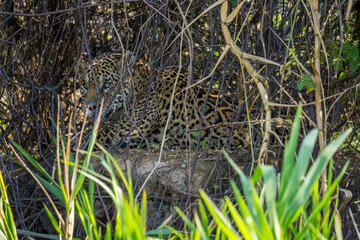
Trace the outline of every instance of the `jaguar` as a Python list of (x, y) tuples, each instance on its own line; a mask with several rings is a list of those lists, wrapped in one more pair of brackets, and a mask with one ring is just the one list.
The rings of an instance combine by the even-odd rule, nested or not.
[(166, 148), (182, 148), (198, 146), (220, 149), (224, 147), (233, 149), (248, 146), (249, 138), (246, 133), (247, 125), (237, 124), (240, 110), (237, 98), (220, 92), (209, 87), (204, 87), (197, 85), (190, 86), (191, 82), (186, 76), (178, 71), (168, 69), (152, 68), (149, 64), (139, 61), (135, 63), (129, 52), (125, 54), (117, 53), (104, 53), (94, 58), (91, 62), (83, 64), (80, 83), (81, 87), (81, 100), (84, 110), (90, 115), (99, 114), (99, 105), (103, 102), (102, 115), (107, 116), (101, 125), (97, 141), (109, 149), (134, 148), (143, 147), (147, 144), (160, 144), (164, 139)]

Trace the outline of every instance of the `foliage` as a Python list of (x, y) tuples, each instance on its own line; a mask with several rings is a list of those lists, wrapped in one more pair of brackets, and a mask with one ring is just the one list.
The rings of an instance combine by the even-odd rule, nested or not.
[[(147, 239), (146, 226), (146, 192), (143, 193), (143, 197), (140, 205), (136, 203), (133, 192), (133, 188), (131, 178), (131, 174), (128, 174), (128, 180), (125, 176), (115, 160), (102, 146), (98, 145), (98, 147), (105, 153), (105, 157), (106, 158), (94, 155), (100, 159), (102, 164), (110, 175), (110, 178), (101, 175), (92, 170), (86, 171), (81, 171), (82, 174), (98, 184), (104, 189), (111, 198), (116, 209), (115, 227), (111, 231), (111, 226), (108, 222), (104, 239)], [(97, 225), (94, 214), (95, 210), (93, 204), (90, 204), (89, 200), (94, 198), (88, 198), (86, 192), (83, 192), (86, 198), (85, 205), (78, 204), (76, 205), (87, 236), (91, 239), (103, 239), (101, 235), (101, 229), (97, 230)], [(126, 196), (118, 179), (119, 175), (127, 192)]]
[(13, 217), (9, 201), (7, 194), (6, 189), (3, 178), (1, 172), (0, 174), (0, 189), (1, 193), (0, 206), (0, 240), (10, 240), (17, 239), (17, 234)]
[[(220, 208), (201, 190), (202, 199), (208, 211), (214, 219), (215, 224), (208, 224), (209, 220), (206, 215), (206, 211), (202, 203), (198, 203), (200, 214), (195, 214), (193, 222), (186, 218), (185, 214), (178, 209), (178, 212), (191, 231), (190, 235), (186, 233), (180, 233), (173, 229), (175, 235), (182, 239), (214, 239), (237, 239), (241, 236), (245, 239), (261, 239), (265, 236), (269, 239), (326, 239), (335, 238), (331, 234), (334, 225), (339, 226), (339, 215), (337, 211), (337, 197), (333, 209), (331, 203), (331, 198), (336, 190), (348, 164), (342, 170), (334, 181), (331, 173), (332, 163), (329, 164), (329, 183), (326, 192), (322, 197), (319, 193), (319, 178), (334, 154), (352, 130), (350, 128), (330, 144), (319, 155), (312, 166), (308, 169), (312, 152), (318, 135), (318, 130), (313, 130), (306, 136), (301, 145), (295, 162), (300, 120), (301, 107), (297, 112), (289, 142), (286, 146), (281, 173), (280, 182), (277, 183), (276, 172), (273, 166), (258, 166), (252, 178), (248, 178), (224, 150), (224, 154), (232, 166), (240, 176), (244, 197), (240, 192), (234, 181), (231, 182), (235, 200), (225, 197)], [(336, 238), (342, 239), (341, 229), (335, 226)]]
[[(351, 128), (355, 128), (356, 130), (355, 129), (352, 133), (345, 141), (341, 146), (344, 152), (353, 151), (353, 149), (360, 151), (360, 129), (356, 129), (356, 123), (353, 122), (355, 121), (349, 121), (345, 127), (345, 129)], [(336, 132), (332, 134), (332, 139), (336, 139), (341, 133), (340, 132)], [(350, 146), (352, 147), (349, 147)]]
[[(309, 168), (311, 155), (318, 135), (318, 130), (314, 129), (304, 138), (295, 161), (300, 123), (301, 106), (298, 108), (289, 142), (285, 149), (280, 181), (277, 183), (276, 172), (273, 166), (258, 166), (251, 178), (247, 177), (224, 150), (223, 153), (240, 177), (244, 196), (240, 192), (234, 181), (231, 182), (234, 198), (224, 197), (220, 209), (204, 191), (200, 192), (203, 202), (199, 204), (199, 213), (194, 213), (194, 220), (190, 221), (179, 208), (177, 211), (190, 231), (181, 232), (168, 226), (170, 233), (182, 239), (233, 239), (243, 237), (247, 239), (261, 239), (262, 235), (272, 239), (312, 239), (316, 238), (329, 239), (334, 225), (339, 226), (339, 216), (337, 212), (337, 197), (333, 209), (331, 205), (331, 198), (336, 190), (341, 179), (345, 172), (347, 164), (337, 178), (333, 181), (331, 159), (333, 155), (349, 134), (351, 129), (340, 135), (335, 141), (328, 145)], [(40, 172), (42, 176), (32, 172), (45, 191), (53, 194), (66, 205), (66, 219), (63, 220), (57, 209), (53, 209), (57, 214), (57, 220), (45, 204), (43, 204), (51, 221), (60, 236), (67, 239), (78, 239), (73, 236), (75, 217), (75, 213), (79, 216), (85, 232), (88, 239), (146, 239), (146, 195), (145, 191), (140, 205), (135, 201), (130, 173), (126, 178), (116, 161), (100, 144), (96, 146), (105, 153), (105, 158), (92, 153), (97, 127), (95, 127), (93, 133), (85, 160), (78, 168), (78, 160), (74, 158), (69, 150), (70, 142), (65, 142), (61, 136), (63, 147), (61, 152), (63, 159), (63, 168), (73, 179), (66, 178), (61, 171), (60, 159), (58, 159), (58, 182), (45, 171), (28, 153), (19, 146), (13, 143), (16, 147), (33, 165)], [(104, 189), (111, 198), (116, 209), (116, 216), (114, 228), (108, 223), (104, 231), (98, 226), (95, 218), (94, 197), (94, 186), (95, 182)], [(10, 240), (16, 234), (9, 205), (5, 207), (7, 224), (2, 220), (2, 232), (8, 234)], [(326, 192), (322, 197), (319, 193), (319, 178), (329, 162), (329, 184)], [(97, 173), (90, 167), (89, 160), (91, 156), (99, 158), (102, 164), (109, 173), (109, 178)], [(4, 185), (1, 180), (3, 195), (2, 200), (3, 204), (8, 202)], [(336, 227), (336, 234), (338, 239), (342, 239), (341, 228)], [(161, 237), (164, 231), (160, 229), (151, 233)], [(209, 224), (207, 210), (214, 220), (214, 224)], [(85, 177), (89, 178), (88, 187), (84, 187)], [(119, 176), (126, 191), (126, 195), (119, 181)], [(27, 233), (32, 236), (37, 233)]]
[[(77, 239), (73, 237), (75, 221), (75, 213), (81, 217), (81, 208), (79, 212), (78, 206), (87, 206), (90, 204), (93, 208), (94, 190), (94, 183), (90, 180), (88, 184), (88, 188), (85, 192), (84, 182), (85, 184), (85, 176), (78, 171), (88, 171), (86, 170), (93, 167), (90, 164), (91, 152), (95, 142), (95, 137), (97, 132), (98, 124), (95, 124), (88, 150), (89, 152), (84, 161), (80, 162), (77, 156), (75, 159), (70, 150), (70, 134), (69, 132), (67, 142), (60, 133), (59, 127), (57, 130), (59, 136), (54, 140), (57, 144), (57, 176), (53, 177), (27, 152), (21, 147), (12, 141), (12, 143), (26, 158), (35, 168), (40, 174), (40, 175), (28, 168), (24, 162), (23, 165), (31, 174), (35, 179), (44, 192), (51, 204), (53, 210), (56, 214), (56, 219), (48, 207), (44, 203), (44, 207), (55, 229), (63, 239)], [(50, 196), (50, 193), (65, 204), (66, 212), (65, 220), (59, 210)], [(90, 199), (87, 193), (87, 191), (90, 195)], [(35, 235), (31, 233), (27, 233), (30, 235)], [(52, 238), (54, 236), (48, 236)]]
[[(332, 52), (332, 65), (338, 74), (339, 80), (355, 73), (359, 69), (360, 65), (359, 45), (359, 41), (355, 41), (351, 38), (351, 34), (354, 30), (350, 23), (347, 23), (343, 31), (344, 31), (345, 39), (342, 43), (337, 41), (333, 41), (331, 46)], [(328, 52), (327, 56), (329, 57), (330, 55)]]
[(355, 73), (358, 69), (360, 65), (359, 45), (350, 43), (352, 42), (347, 41), (343, 44), (342, 53), (340, 52), (340, 48), (339, 43), (335, 42), (333, 42), (333, 61), (332, 63), (335, 68), (339, 74), (339, 79), (340, 79)]
[(305, 86), (307, 89), (307, 93), (312, 91), (316, 86), (313, 80), (312, 79), (312, 75), (310, 74), (303, 74), (301, 78), (297, 81), (297, 87), (300, 92)]
[[(195, 4), (191, 1), (182, 1), (178, 7), (173, 1), (155, 2), (137, 1), (125, 4), (121, 3), (115, 4), (113, 10), (107, 2), (89, 4), (85, 2), (78, 5), (70, 1), (31, 1), (5, 1), (2, 10), (0, 29), (5, 39), (0, 42), (1, 82), (0, 153), (12, 152), (3, 143), (10, 139), (15, 139), (17, 143), (30, 153), (40, 176), (39, 181), (58, 198), (65, 202), (69, 199), (74, 201), (66, 205), (69, 216), (74, 213), (78, 215), (75, 204), (80, 195), (83, 206), (87, 206), (91, 211), (94, 181), (81, 180), (83, 174), (76, 170), (73, 157), (67, 157), (65, 147), (60, 167), (64, 168), (67, 164), (72, 177), (75, 186), (85, 183), (78, 192), (67, 192), (66, 182), (65, 175), (50, 176), (40, 167), (44, 162), (36, 162), (34, 158), (45, 162), (54, 160), (50, 152), (53, 148), (49, 130), (55, 132), (49, 120), (56, 118), (56, 108), (61, 105), (62, 121), (66, 122), (76, 102), (70, 101), (75, 86), (76, 64), (82, 53), (87, 52), (86, 61), (101, 52), (120, 49), (119, 42), (123, 41), (125, 49), (136, 53), (138, 58), (151, 63), (162, 69), (175, 66), (190, 66), (189, 80), (202, 79), (215, 69), (209, 82), (223, 93), (237, 94), (242, 99), (244, 90), (251, 90), (250, 99), (255, 109), (260, 109), (256, 87), (252, 82), (247, 82), (248, 77), (239, 80), (229, 74), (242, 72), (242, 68), (234, 56), (228, 54), (216, 69), (215, 64), (224, 49), (224, 41), (220, 26), (219, 9), (208, 12), (198, 20), (193, 22), (212, 2)], [(313, 32), (308, 2), (256, 1), (248, 1), (245, 5), (245, 9), (236, 17), (235, 32), (245, 23), (244, 31), (239, 31), (237, 44), (247, 53), (264, 57), (278, 64), (285, 64), (289, 74), (282, 79), (279, 69), (270, 64), (266, 64), (266, 79), (272, 80), (270, 102), (281, 105), (275, 105), (272, 114), (278, 118), (285, 112), (284, 104), (288, 104), (304, 99), (308, 104), (304, 112), (314, 120), (313, 94), (304, 95), (293, 89), (293, 85), (311, 92), (315, 84), (310, 74), (304, 72), (312, 72)], [(342, 129), (351, 121), (355, 123), (353, 128), (359, 128), (356, 122), (359, 118), (359, 94), (353, 94), (353, 90), (359, 83), (358, 77), (352, 77), (359, 68), (358, 15), (358, 9), (352, 7), (350, 21), (344, 21), (344, 14), (350, 5), (343, 1), (321, 5), (321, 40), (326, 50), (321, 61), (321, 74), (323, 82), (323, 90), (324, 123), (325, 129)], [(19, 218), (23, 218), (28, 225), (39, 216), (24, 216), (26, 206), (22, 204), (15, 205)], [(261, 143), (257, 137), (262, 135), (257, 119), (248, 119), (255, 131), (253, 142)], [(189, 45), (180, 43), (179, 33), (187, 33), (186, 29), (191, 29)], [(125, 36), (118, 37), (118, 32), (126, 32), (127, 28), (135, 34), (133, 42)], [(286, 54), (290, 48), (298, 60), (290, 62)], [(179, 63), (180, 45), (184, 51), (185, 61)], [(181, 28), (181, 23), (185, 21), (181, 13), (185, 13), (187, 28)], [(232, 7), (236, 7), (240, 1), (230, 0)], [(21, 193), (17, 201), (22, 202), (26, 195)], [(13, 182), (13, 189), (19, 187), (18, 182)], [(351, 145), (359, 141), (357, 136)], [(337, 101), (343, 96), (346, 101)], [(90, 199), (87, 204), (85, 194)], [(347, 26), (351, 21), (354, 26)], [(205, 145), (200, 142), (200, 149)], [(345, 22), (345, 28), (340, 24)], [(305, 126), (310, 122), (305, 120)], [(325, 133), (329, 137), (331, 132)], [(78, 162), (85, 166), (85, 162)], [(17, 178), (17, 171), (13, 176)]]
[[(14, 146), (22, 153), (41, 175), (37, 174), (25, 166), (31, 172), (48, 196), (52, 194), (64, 203), (66, 208), (66, 218), (64, 220), (52, 200), (48, 199), (52, 204), (53, 209), (57, 214), (56, 218), (52, 213), (45, 203), (44, 206), (48, 216), (59, 235), (59, 239), (63, 238), (68, 239), (79, 239), (73, 236), (74, 232), (75, 214), (79, 217), (88, 240), (89, 239), (147, 239), (146, 224), (146, 194), (144, 191), (141, 204), (137, 204), (134, 198), (131, 176), (127, 179), (112, 156), (100, 145), (97, 146), (105, 153), (105, 158), (91, 152), (95, 143), (98, 124), (94, 129), (87, 152), (85, 152), (85, 160), (81, 163), (73, 155), (70, 150), (70, 137), (66, 142), (61, 135), (63, 149), (59, 148), (63, 161), (58, 155), (57, 178), (53, 177), (43, 169), (37, 161), (21, 147), (13, 142)], [(96, 210), (94, 206), (94, 183), (96, 183), (104, 189), (111, 198), (116, 210), (116, 217), (114, 227), (107, 223), (106, 229), (102, 230), (98, 225), (95, 216)], [(95, 157), (100, 159), (102, 164), (109, 173), (110, 177), (106, 177), (95, 172), (90, 162), (90, 157)], [(38, 236), (38, 233), (26, 232), (23, 231), (22, 234), (33, 236)], [(126, 195), (119, 181), (118, 177), (119, 175), (123, 185), (125, 185)], [(55, 236), (42, 234), (44, 238), (53, 239)], [(88, 179), (87, 189), (84, 185), (86, 176)], [(152, 235), (157, 234), (159, 231), (152, 231)], [(72, 176), (71, 180), (65, 176)], [(63, 173), (61, 169), (65, 169)]]

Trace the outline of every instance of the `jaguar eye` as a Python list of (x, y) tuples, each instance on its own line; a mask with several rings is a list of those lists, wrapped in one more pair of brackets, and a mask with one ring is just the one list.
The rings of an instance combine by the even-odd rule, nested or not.
[(88, 88), (87, 84), (88, 86), (87, 81), (86, 82), (85, 80), (81, 82), (81, 88), (87, 89)]
[(106, 90), (110, 88), (111, 84), (109, 82), (105, 82), (103, 86), (103, 89)]

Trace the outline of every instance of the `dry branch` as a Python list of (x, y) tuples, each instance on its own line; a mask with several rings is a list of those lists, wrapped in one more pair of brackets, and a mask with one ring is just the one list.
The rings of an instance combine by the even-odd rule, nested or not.
[(221, 7), (221, 25), (223, 33), (227, 46), (230, 46), (231, 51), (236, 55), (240, 62), (242, 66), (251, 76), (253, 80), (257, 86), (259, 92), (264, 106), (265, 116), (265, 131), (260, 149), (259, 158), (259, 164), (264, 164), (265, 155), (267, 151), (268, 147), (269, 139), (269, 134), (272, 132), (271, 127), (271, 111), (269, 107), (268, 84), (267, 80), (258, 72), (254, 69), (249, 61), (244, 56), (248, 56), (236, 45), (231, 37), (229, 29), (227, 23), (231, 21), (236, 16), (239, 11), (241, 7), (246, 1), (244, 1), (237, 6), (231, 14), (227, 17), (228, 7), (228, 1), (224, 1)]

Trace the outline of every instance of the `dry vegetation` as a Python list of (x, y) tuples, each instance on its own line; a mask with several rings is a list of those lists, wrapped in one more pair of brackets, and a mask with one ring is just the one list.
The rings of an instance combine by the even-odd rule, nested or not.
[[(344, 233), (353, 238), (353, 229), (348, 210), (350, 206), (359, 224), (360, 220), (359, 162), (360, 156), (360, 114), (359, 69), (353, 71), (349, 47), (356, 46), (359, 52), (359, 41), (360, 1), (323, 1), (319, 3), (319, 20), (313, 14), (317, 10), (306, 1), (267, 1), (259, 0), (245, 3), (227, 24), (223, 24), (219, 6), (213, 7), (209, 1), (120, 1), (116, 2), (46, 1), (21, 1), (1, 0), (0, 5), (0, 132), (1, 170), (6, 182), (18, 228), (39, 232), (50, 232), (42, 206), (43, 196), (32, 179), (15, 161), (9, 145), (9, 139), (14, 140), (37, 159), (44, 167), (51, 171), (56, 154), (51, 135), (56, 135), (56, 128), (50, 121), (59, 119), (64, 129), (68, 125), (70, 113), (75, 111), (74, 134), (81, 128), (82, 116), (76, 94), (77, 61), (87, 61), (102, 52), (130, 50), (139, 60), (149, 62), (153, 68), (182, 70), (193, 83), (210, 76), (200, 84), (214, 88), (221, 93), (229, 94), (236, 97), (243, 114), (238, 121), (247, 123), (245, 95), (253, 117), (251, 123), (253, 150), (241, 149), (241, 159), (245, 172), (249, 173), (254, 160), (267, 161), (281, 166), (282, 143), (291, 123), (298, 102), (304, 101), (302, 135), (322, 123), (325, 143), (331, 141), (334, 135), (351, 126), (355, 130), (335, 163), (340, 168), (344, 163), (343, 159), (350, 160), (351, 175), (347, 175), (342, 187), (352, 191), (353, 199), (342, 211)], [(235, 176), (221, 154), (210, 153), (200, 142), (197, 149), (189, 149), (192, 154), (186, 155), (182, 150), (173, 152), (175, 166), (184, 164), (188, 170), (185, 181), (190, 181), (193, 160), (211, 161), (223, 167), (217, 171), (210, 171), (213, 180), (210, 195), (217, 199), (227, 194), (229, 177)], [(173, 187), (166, 182), (149, 197), (153, 205), (149, 229), (157, 227), (171, 212), (174, 204), (184, 209), (192, 206), (196, 199), (196, 194), (186, 194), (186, 187), (176, 191), (176, 198), (170, 192)], [(240, 49), (226, 48), (229, 39), (223, 38), (226, 25), (231, 38)], [(314, 36), (317, 32), (315, 26), (319, 26), (322, 36), (318, 43)], [(236, 0), (229, 2), (229, 14), (238, 4)], [(248, 66), (240, 67), (246, 61), (255, 71), (249, 71)], [(313, 90), (315, 82), (321, 82), (321, 87)], [(219, 61), (226, 49), (227, 54)], [(279, 136), (276, 140), (272, 132)], [(99, 194), (100, 203), (104, 199)], [(144, 151), (142, 155), (152, 154)], [(268, 98), (265, 102), (264, 93)]]

